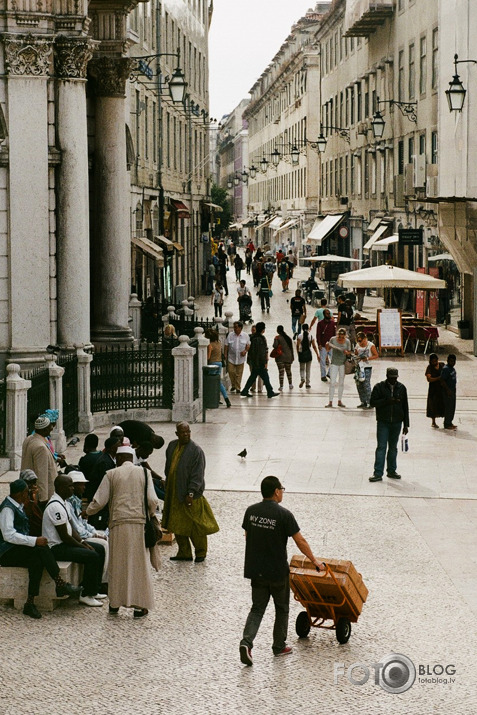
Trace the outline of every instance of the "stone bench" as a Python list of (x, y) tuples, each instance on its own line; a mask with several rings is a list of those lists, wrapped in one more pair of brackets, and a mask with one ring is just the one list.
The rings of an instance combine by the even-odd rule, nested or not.
[[(13, 604), (14, 608), (21, 610), (27, 600), (29, 575), (27, 568), (21, 567), (0, 566), (0, 601), (4, 603)], [(45, 569), (41, 579), (39, 596), (35, 598), (35, 604), (40, 610), (53, 611), (61, 600), (68, 598), (68, 596), (58, 597), (56, 593), (56, 585)], [(82, 578), (82, 564), (66, 561), (57, 561), (60, 569), (60, 575), (63, 580), (78, 586)]]

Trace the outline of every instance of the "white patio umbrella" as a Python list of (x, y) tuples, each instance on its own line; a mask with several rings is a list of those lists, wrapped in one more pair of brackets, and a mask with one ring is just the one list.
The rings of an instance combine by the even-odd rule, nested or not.
[(349, 288), (355, 287), (386, 288), (404, 288), (424, 290), (434, 290), (446, 288), (446, 282), (426, 274), (408, 270), (390, 265), (382, 265), (373, 267), (366, 268), (338, 275), (338, 282), (341, 286)]
[(327, 254), (320, 256), (304, 257), (305, 260), (312, 262), (362, 262), (361, 259), (340, 256), (338, 255)]
[(449, 260), (453, 261), (454, 259), (452, 255), (448, 253), (442, 253), (440, 254), (434, 255), (428, 257), (428, 262), (433, 262), (443, 260)]

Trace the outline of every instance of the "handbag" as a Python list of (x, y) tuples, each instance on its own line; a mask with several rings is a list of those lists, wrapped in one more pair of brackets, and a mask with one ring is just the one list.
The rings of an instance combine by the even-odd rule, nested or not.
[(274, 347), (270, 353), (270, 357), (273, 358), (278, 358), (282, 356), (283, 352), (282, 347), (280, 343), (278, 343), (277, 347)]
[(356, 366), (354, 360), (350, 358), (347, 358), (344, 364), (345, 368), (345, 375), (353, 374), (356, 370)]
[(144, 536), (146, 548), (153, 548), (162, 538), (162, 531), (156, 517), (149, 517), (149, 511), (147, 501), (147, 493), (148, 477), (146, 468), (143, 467), (145, 478), (145, 483), (144, 500), (146, 520), (144, 528)]
[(271, 288), (270, 287), (268, 293), (269, 297), (272, 297), (273, 296), (273, 292)]

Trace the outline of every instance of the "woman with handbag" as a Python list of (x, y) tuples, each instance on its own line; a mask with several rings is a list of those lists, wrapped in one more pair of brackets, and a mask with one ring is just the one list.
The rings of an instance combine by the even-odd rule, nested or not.
[(366, 334), (361, 331), (357, 333), (357, 344), (355, 349), (356, 363), (355, 378), (357, 390), (361, 401), (357, 408), (364, 409), (369, 409), (371, 396), (371, 379), (372, 367), (367, 363), (378, 358), (378, 353), (374, 344), (368, 340)]
[(344, 389), (345, 367), (347, 356), (351, 355), (351, 345), (350, 341), (347, 337), (346, 328), (339, 328), (336, 336), (332, 337), (326, 345), (327, 352), (332, 350), (331, 363), (329, 369), (330, 376), (329, 393), (329, 403), (324, 407), (333, 408), (333, 400), (336, 383), (338, 380), (338, 407), (345, 407), (342, 401), (342, 397)]
[[(221, 373), (223, 365), (222, 349), (222, 345), (219, 339), (218, 332), (212, 329), (208, 329), (205, 334), (205, 335), (210, 341), (207, 347), (207, 365), (214, 365), (218, 367)], [(231, 408), (231, 403), (228, 397), (227, 390), (221, 378), (220, 383), (220, 390), (226, 404), (227, 408)]]
[(293, 388), (293, 384), (291, 370), (291, 365), (294, 360), (293, 342), (291, 338), (286, 334), (282, 325), (278, 325), (277, 328), (277, 335), (274, 340), (272, 353), (270, 353), (270, 357), (275, 358), (276, 363), (279, 373), (279, 391), (283, 391), (284, 377), (286, 371), (290, 391)]
[(304, 323), (302, 326), (302, 334), (297, 337), (297, 352), (300, 369), (300, 382), (299, 387), (302, 388), (306, 380), (306, 389), (311, 388), (310, 379), (310, 375), (312, 359), (312, 348), (314, 351), (319, 361), (320, 357), (314, 338), (310, 333), (308, 324)]

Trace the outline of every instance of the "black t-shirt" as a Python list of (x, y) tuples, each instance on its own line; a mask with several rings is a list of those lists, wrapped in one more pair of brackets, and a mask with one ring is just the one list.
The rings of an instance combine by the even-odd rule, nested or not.
[(303, 314), (306, 303), (303, 297), (297, 297), (295, 296), (291, 298), (290, 303), (291, 312), (293, 316), (299, 316)]
[(242, 527), (246, 532), (246, 544), (244, 574), (245, 578), (261, 578), (273, 581), (282, 581), (288, 577), (289, 570), (286, 547), (288, 538), (298, 533), (300, 529), (292, 513), (273, 500), (264, 500), (247, 508), (243, 520)]
[(351, 325), (353, 318), (353, 311), (351, 307), (343, 303), (343, 304), (338, 305), (338, 312), (341, 316), (339, 321), (339, 325), (342, 326)]

